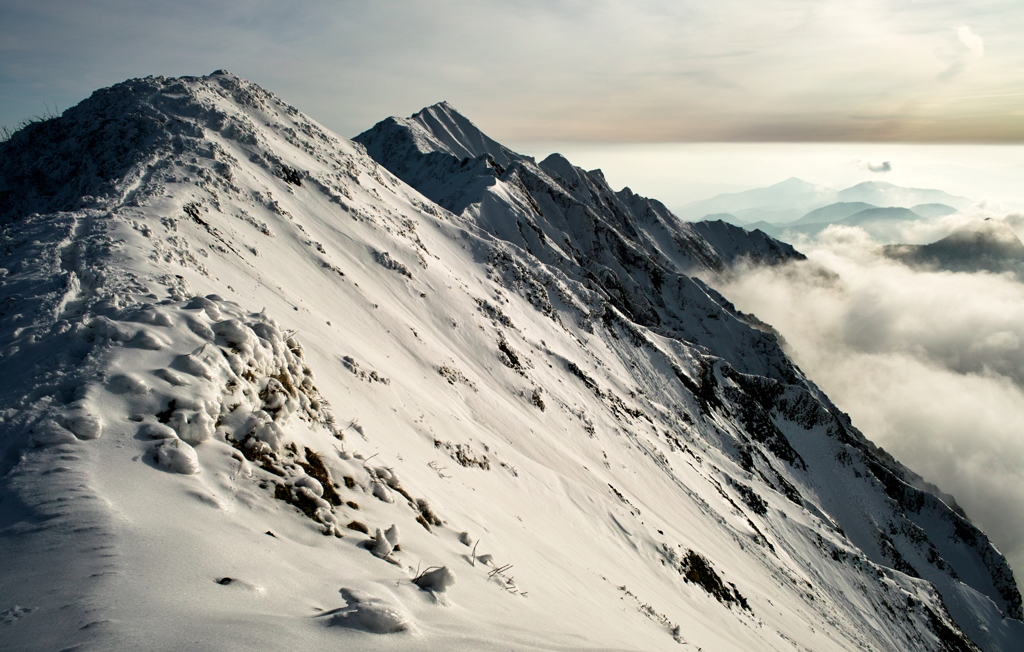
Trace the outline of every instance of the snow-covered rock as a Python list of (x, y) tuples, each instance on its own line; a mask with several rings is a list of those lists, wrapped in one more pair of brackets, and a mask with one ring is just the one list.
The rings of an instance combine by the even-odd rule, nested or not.
[(186, 442), (180, 439), (173, 438), (163, 440), (156, 445), (154, 451), (156, 460), (159, 465), (174, 472), (188, 475), (198, 473), (200, 469), (198, 458), (194, 449)]

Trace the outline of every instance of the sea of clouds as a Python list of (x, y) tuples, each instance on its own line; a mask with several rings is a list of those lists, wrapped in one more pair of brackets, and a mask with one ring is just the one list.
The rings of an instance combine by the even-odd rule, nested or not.
[(845, 411), (864, 434), (914, 470), (953, 496), (1007, 557), (1019, 578), (1024, 576), (1024, 408), (1024, 283), (1013, 274), (959, 273), (913, 269), (879, 255), (882, 242), (927, 243), (985, 217), (1005, 221), (1021, 235), (1024, 217), (980, 206), (969, 213), (907, 224), (877, 240), (860, 228), (831, 226), (816, 238), (796, 244), (809, 260), (775, 268), (749, 268), (718, 288), (738, 306), (773, 325), (785, 337), (787, 350), (801, 368)]

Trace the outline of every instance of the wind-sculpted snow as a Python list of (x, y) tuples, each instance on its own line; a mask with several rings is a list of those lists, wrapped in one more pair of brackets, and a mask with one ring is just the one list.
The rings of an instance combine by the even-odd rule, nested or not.
[(352, 145), (249, 82), (222, 71), (203, 78), (149, 78), (122, 83), (0, 145), (3, 221), (0, 282), (0, 448), (0, 632), (6, 649), (289, 649), (293, 647), (412, 650), (611, 649), (1016, 650), (1021, 646), (1020, 597), (1005, 561), (976, 528), (927, 490), (927, 484), (872, 445), (786, 357), (768, 328), (687, 272), (724, 273), (739, 254), (766, 262), (795, 253), (770, 241), (713, 226), (707, 235), (677, 222), (660, 203), (610, 189), (600, 172), (583, 172), (557, 156), (538, 164), (498, 146), (445, 104), (379, 127), (382, 135), (405, 129), (410, 138), (367, 143), (374, 156), (389, 150), (424, 182), (413, 189)]

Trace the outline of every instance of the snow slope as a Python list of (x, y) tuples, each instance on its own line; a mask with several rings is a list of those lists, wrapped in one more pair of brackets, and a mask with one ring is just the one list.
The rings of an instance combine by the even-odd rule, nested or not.
[[(439, 191), (492, 194), (455, 213), (436, 204), (372, 160), (362, 146), (339, 138), (271, 94), (222, 70), (206, 77), (135, 79), (98, 92), (57, 119), (29, 126), (0, 147), (0, 367), (6, 381), (0, 387), (0, 637), (8, 650), (266, 649), (516, 650), (792, 650), (1016, 650), (1024, 643), (1020, 596), (1005, 562), (980, 531), (925, 489), (919, 479), (869, 443), (783, 354), (775, 338), (702, 283), (675, 272), (658, 286), (655, 271), (698, 261), (726, 265), (704, 238), (680, 241), (656, 203), (626, 195), (620, 202), (649, 217), (635, 238), (616, 238), (630, 222), (610, 223), (556, 193), (540, 221), (527, 193), (498, 186), (487, 169), (520, 163), (445, 107), (427, 109), (414, 151), (473, 174), (435, 176)], [(585, 205), (594, 176), (554, 159), (540, 166), (564, 188), (578, 177), (576, 200)], [(520, 207), (523, 232), (503, 220), (513, 204)], [(547, 230), (560, 224), (570, 239), (554, 241)]]

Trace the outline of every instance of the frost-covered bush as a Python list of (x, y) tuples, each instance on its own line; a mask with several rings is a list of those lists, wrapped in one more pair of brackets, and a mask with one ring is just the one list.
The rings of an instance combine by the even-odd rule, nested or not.
[(376, 542), (371, 549), (371, 552), (376, 556), (383, 559), (388, 557), (393, 552), (393, 547), (382, 528), (377, 528), (376, 533)]
[(390, 544), (394, 547), (398, 548), (399, 544), (399, 532), (397, 524), (392, 524), (390, 528), (385, 531), (385, 536)]
[(168, 424), (177, 434), (182, 441), (195, 445), (207, 440), (213, 435), (215, 427), (213, 419), (203, 411), (179, 409), (172, 414)]
[(445, 593), (447, 589), (454, 585), (456, 581), (456, 577), (453, 571), (445, 566), (429, 568), (412, 580), (413, 582), (423, 590), (429, 591), (438, 594)]

